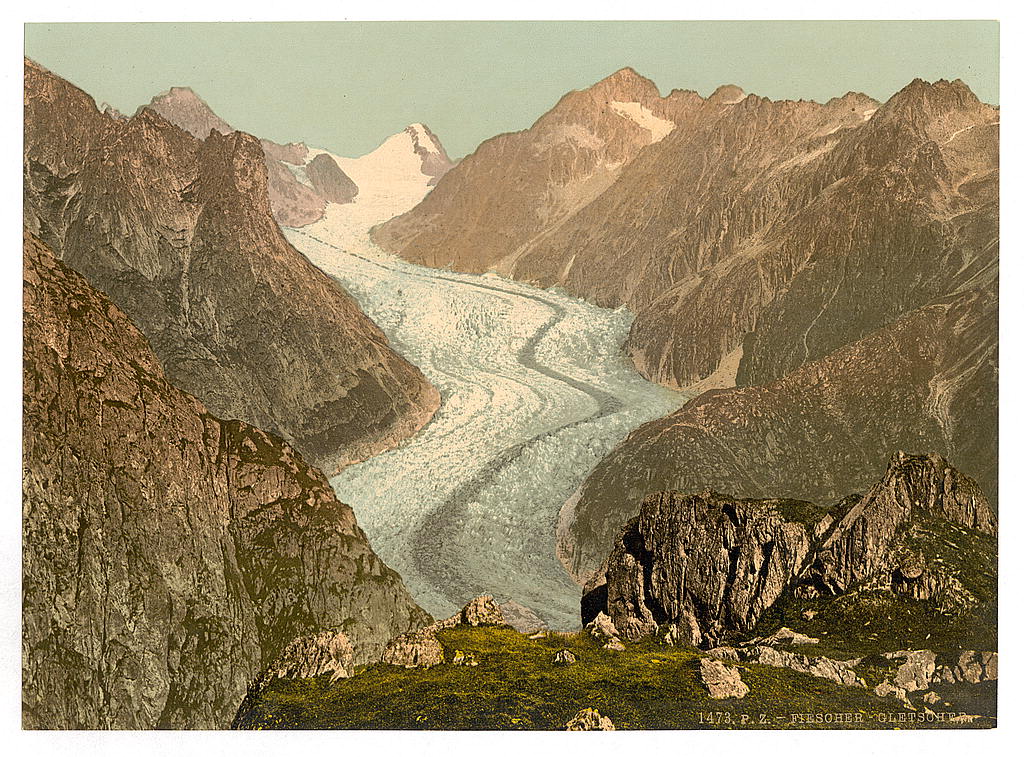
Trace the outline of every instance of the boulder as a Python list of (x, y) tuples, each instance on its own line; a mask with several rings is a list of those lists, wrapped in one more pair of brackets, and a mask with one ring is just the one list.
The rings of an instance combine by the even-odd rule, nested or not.
[(610, 718), (602, 716), (596, 709), (591, 708), (587, 708), (580, 711), (571, 719), (565, 724), (565, 731), (612, 731), (616, 730)]
[(472, 626), (483, 626), (487, 625), (502, 626), (507, 625), (506, 621), (500, 608), (491, 596), (485, 595), (474, 598), (466, 605), (458, 615), (460, 624)]
[(391, 640), (387, 645), (381, 657), (382, 663), (400, 666), (408, 668), (429, 667), (443, 663), (444, 659), (443, 647), (438, 640), (432, 627), (428, 627), (419, 631), (400, 635)]
[(819, 643), (819, 639), (802, 634), (786, 627), (782, 627), (770, 636), (755, 640), (756, 643), (767, 645), (774, 645), (787, 644), (792, 646), (801, 645), (809, 645)]
[(602, 612), (596, 618), (586, 625), (585, 630), (597, 641), (603, 644), (614, 638), (618, 638), (618, 631), (615, 625), (608, 615)]
[(577, 663), (577, 659), (571, 651), (567, 650), (561, 650), (554, 655), (553, 664), (557, 665), (566, 666)]
[(699, 670), (699, 676), (702, 684), (707, 690), (712, 699), (743, 698), (751, 689), (742, 681), (739, 671), (736, 667), (730, 666), (718, 659), (704, 657), (700, 659)]
[(456, 650), (453, 657), (452, 662), (453, 665), (460, 666), (474, 667), (479, 664), (473, 652), (465, 652), (461, 650)]
[(981, 652), (973, 650), (967, 650), (962, 652), (956, 662), (950, 664), (935, 666), (932, 678), (933, 683), (963, 683), (976, 684), (981, 682), (998, 680), (998, 652)]
[(853, 668), (860, 663), (860, 659), (844, 661), (836, 660), (826, 657), (809, 657), (767, 646), (757, 645), (752, 647), (740, 649), (740, 655), (744, 661), (776, 667), (786, 668), (802, 673), (826, 679), (845, 686), (863, 686), (864, 682)]

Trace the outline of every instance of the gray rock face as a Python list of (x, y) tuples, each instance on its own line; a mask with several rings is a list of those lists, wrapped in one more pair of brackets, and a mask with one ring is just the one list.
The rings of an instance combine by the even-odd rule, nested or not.
[(962, 652), (955, 663), (949, 664), (936, 665), (934, 670), (933, 683), (969, 683), (973, 684), (985, 681), (998, 681), (998, 653), (982, 651), (967, 650)]
[(319, 153), (305, 167), (306, 175), (318, 195), (326, 201), (341, 204), (349, 203), (355, 198), (359, 191), (356, 185), (338, 166), (332, 157), (324, 153)]
[(713, 646), (725, 633), (751, 628), (763, 612), (776, 600), (800, 567), (811, 544), (804, 526), (786, 521), (773, 506), (760, 502), (737, 501), (710, 491), (698, 495), (656, 494), (644, 501), (640, 516), (626, 527), (607, 565), (607, 611), (616, 628), (627, 640), (651, 635), (661, 623), (674, 622), (690, 630), (695, 618), (699, 636), (689, 642)]
[[(914, 526), (920, 523), (942, 522), (983, 534), (995, 534), (996, 517), (976, 484), (936, 455), (914, 456), (899, 452), (894, 455), (883, 478), (863, 496), (849, 498), (829, 512), (808, 503), (773, 500), (738, 500), (708, 491), (693, 496), (670, 492), (652, 495), (643, 502), (639, 516), (627, 524), (605, 564), (603, 585), (595, 580), (581, 602), (584, 624), (607, 613), (613, 628), (629, 640), (651, 635), (664, 623), (676, 624), (675, 635), (701, 647), (714, 646), (732, 634), (749, 630), (788, 588), (804, 596), (833, 596), (862, 585), (952, 604), (947, 595), (929, 594), (930, 588), (958, 587), (960, 607), (971, 606), (971, 594), (939, 558), (932, 562), (904, 547)], [(783, 629), (761, 643), (810, 643), (814, 640)]]
[(238, 418), (285, 438), (309, 461), (329, 472), (391, 447), (426, 423), (441, 402), (438, 394), (419, 372), (390, 349), (385, 336), (361, 311), (349, 295), (286, 242), (271, 215), (263, 151), (255, 138), (238, 132), (225, 136), (214, 130), (201, 142), (147, 107), (125, 122), (99, 114), (91, 97), (38, 65), (25, 61), (24, 224), (68, 264), (111, 298), (146, 335), (171, 382), (198, 397), (218, 417)]
[[(355, 662), (374, 660), (390, 637), (422, 625), (430, 619), (410, 598), (399, 578), (374, 555), (350, 508), (338, 501), (324, 476), (279, 439), (237, 420), (223, 421), (210, 414), (200, 401), (169, 384), (144, 336), (116, 306), (58, 260), (38, 240), (25, 235), (23, 559), (23, 725), (28, 728), (223, 728), (229, 725), (249, 686), (298, 637), (341, 629), (351, 642)], [(323, 655), (302, 663), (305, 667), (347, 670), (347, 644), (334, 635), (295, 642), (308, 651), (324, 642)]]
[(742, 681), (739, 670), (735, 667), (726, 664), (720, 660), (705, 657), (700, 659), (699, 668), (699, 679), (712, 699), (741, 698), (745, 697), (750, 691), (749, 686)]
[(598, 710), (591, 708), (587, 708), (580, 711), (571, 719), (565, 724), (565, 731), (612, 731), (616, 730), (610, 718), (601, 715)]
[[(842, 516), (834, 528), (815, 551), (815, 559), (806, 574), (810, 580), (827, 588), (830, 593), (840, 593), (890, 565), (897, 539), (914, 517), (931, 516), (987, 534), (994, 534), (996, 529), (995, 515), (975, 482), (964, 476), (937, 455), (918, 457), (899, 452), (891, 461), (883, 479)], [(923, 599), (933, 592), (916, 588), (928, 582), (923, 557), (915, 554), (901, 558), (895, 572), (898, 590)]]
[(812, 657), (767, 646), (757, 645), (740, 650), (739, 654), (744, 661), (776, 667), (783, 667), (805, 674), (826, 679), (842, 685), (851, 686), (864, 686), (863, 681), (854, 669), (860, 661), (859, 659), (844, 661), (821, 656)]

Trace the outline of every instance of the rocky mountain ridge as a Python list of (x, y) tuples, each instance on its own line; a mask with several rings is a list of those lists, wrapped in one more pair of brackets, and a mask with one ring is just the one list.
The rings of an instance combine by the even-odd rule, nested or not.
[(58, 260), (37, 238), (25, 233), (23, 560), (23, 722), (26, 728), (227, 728), (249, 685), (297, 636), (343, 632), (348, 656), (361, 663), (378, 657), (388, 638), (429, 622), (395, 574), (374, 555), (350, 508), (338, 501), (322, 473), (309, 465), (286, 443), (243, 422), (216, 418), (201, 402), (170, 384), (144, 336), (117, 306)]
[(682, 642), (705, 648), (716, 647), (756, 628), (763, 617), (787, 593), (800, 600), (828, 599), (874, 589), (928, 604), (943, 614), (959, 615), (995, 600), (991, 588), (971, 591), (977, 582), (928, 548), (932, 528), (974, 531), (988, 539), (984, 562), (970, 567), (994, 579), (996, 516), (977, 484), (936, 455), (914, 456), (899, 452), (893, 456), (883, 478), (862, 496), (849, 497), (830, 509), (791, 500), (741, 500), (708, 490), (692, 496), (669, 491), (646, 497), (638, 516), (625, 525), (602, 571), (589, 583), (582, 602), (584, 624), (605, 612), (619, 633), (629, 641), (652, 635), (668, 625)]
[[(318, 157), (311, 176), (303, 176), (295, 169), (305, 164), (309, 150), (303, 143), (278, 144), (262, 138), (261, 142), (267, 167), (269, 198), (275, 219), (285, 226), (303, 226), (322, 218), (328, 203), (350, 203), (358, 193), (358, 187), (352, 182), (329, 156)], [(205, 140), (212, 131), (227, 136), (237, 131), (215, 113), (204, 100), (188, 87), (172, 87), (168, 92), (154, 97), (149, 104), (139, 108), (153, 110), (172, 123), (201, 140)]]
[(126, 121), (100, 114), (89, 95), (30, 61), (25, 62), (25, 224), (65, 261), (118, 304), (146, 334), (172, 383), (200, 398), (219, 417), (238, 418), (286, 438), (308, 460), (330, 472), (394, 445), (426, 423), (439, 405), (440, 397), (420, 372), (389, 349), (386, 337), (361, 311), (349, 295), (286, 242), (271, 214), (263, 149), (255, 138), (237, 131), (225, 136), (213, 130), (201, 142), (147, 107)]

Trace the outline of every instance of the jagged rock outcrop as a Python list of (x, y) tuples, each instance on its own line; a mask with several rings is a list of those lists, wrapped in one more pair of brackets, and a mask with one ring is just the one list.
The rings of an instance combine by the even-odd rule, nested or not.
[(428, 186), (434, 186), (454, 165), (437, 136), (423, 123), (410, 124), (404, 131), (411, 137), (414, 152), (421, 160), (421, 171), (424, 175), (429, 177)]
[(565, 724), (565, 731), (612, 731), (616, 730), (614, 725), (610, 718), (601, 715), (598, 710), (591, 708), (587, 708), (580, 711), (571, 719)]
[(822, 543), (816, 547), (813, 562), (803, 574), (803, 578), (831, 594), (839, 594), (887, 568), (894, 589), (918, 599), (931, 599), (945, 589), (944, 582), (932, 578), (921, 554), (899, 555), (899, 562), (893, 567), (894, 553), (898, 555), (898, 540), (914, 518), (931, 517), (991, 535), (996, 533), (996, 521), (987, 501), (975, 482), (963, 475), (934, 453), (924, 457), (908, 456), (900, 451), (891, 461), (884, 477), (871, 490), (844, 513), (829, 515), (837, 522)]
[(139, 109), (147, 108), (158, 113), (167, 120), (201, 140), (205, 139), (214, 131), (226, 136), (231, 134), (236, 130), (220, 117), (189, 87), (171, 87), (168, 91), (153, 97), (148, 104)]
[(144, 331), (171, 382), (200, 398), (215, 415), (240, 419), (279, 435), (327, 473), (392, 446), (421, 427), (439, 406), (440, 396), (419, 372), (390, 349), (385, 336), (361, 311), (350, 296), (286, 242), (270, 213), (262, 148), (254, 138), (238, 132), (225, 136), (214, 130), (201, 142), (146, 107), (125, 122), (100, 114), (90, 96), (36, 64), (25, 61), (25, 222), (59, 257), (107, 295)]
[[(299, 142), (282, 145), (265, 139), (261, 140), (268, 173), (268, 195), (275, 219), (285, 226), (304, 226), (322, 218), (328, 202), (341, 203), (351, 202), (358, 192), (358, 188), (341, 170), (329, 155), (318, 155), (311, 161), (316, 163), (312, 170), (305, 170), (306, 184), (288, 165), (299, 167), (306, 165), (307, 147)], [(155, 97), (145, 107), (158, 113), (167, 120), (201, 140), (205, 140), (212, 131), (228, 136), (236, 130), (217, 115), (194, 91), (187, 87), (172, 87), (169, 92)]]
[[(707, 491), (692, 496), (670, 491), (649, 496), (641, 506), (640, 515), (625, 526), (604, 566), (603, 586), (594, 580), (581, 603), (584, 624), (592, 622), (591, 613), (630, 640), (654, 634), (663, 624), (674, 624), (686, 642), (707, 648), (755, 627), (763, 615), (788, 591), (804, 597), (836, 596), (856, 588), (879, 589), (934, 603), (942, 612), (961, 612), (977, 603), (958, 569), (942, 558), (911, 551), (913, 545), (925, 545), (918, 530), (934, 523), (992, 537), (996, 530), (996, 518), (979, 487), (937, 455), (912, 456), (899, 451), (893, 456), (883, 478), (863, 496), (851, 496), (831, 509), (785, 500), (741, 500)], [(798, 636), (788, 629), (769, 638), (796, 642)], [(944, 594), (956, 586), (958, 606)], [(908, 570), (907, 552), (914, 554), (914, 570)]]
[[(201, 402), (169, 383), (144, 336), (118, 307), (55, 257), (41, 242), (26, 233), (24, 246), (23, 561), (23, 724), (29, 728), (227, 728), (250, 683), (298, 637), (340, 629), (351, 642), (356, 663), (376, 659), (388, 638), (429, 622), (395, 574), (373, 553), (350, 508), (338, 501), (324, 476), (281, 440), (238, 420), (218, 420)], [(345, 644), (327, 645), (333, 659), (340, 649), (344, 669)]]
[(506, 625), (500, 609), (491, 596), (483, 595), (473, 599), (458, 613), (446, 619), (437, 621), (416, 631), (399, 635), (389, 641), (381, 657), (381, 662), (409, 668), (416, 667), (430, 667), (444, 663), (444, 650), (437, 637), (438, 632), (461, 625), (473, 626)]
[[(473, 599), (457, 614), (458, 624), (471, 626), (492, 625), (506, 625), (506, 621), (500, 608), (491, 596), (483, 595)], [(450, 620), (441, 622), (450, 622)]]
[(687, 630), (689, 644), (713, 643), (728, 632), (752, 627), (764, 611), (774, 603), (800, 568), (810, 548), (810, 537), (803, 525), (787, 521), (771, 503), (738, 501), (710, 491), (695, 495), (668, 493), (652, 495), (642, 504), (640, 517), (629, 522), (606, 566), (606, 611), (617, 630), (629, 640), (652, 635), (662, 623), (672, 622)]
[(331, 682), (350, 677), (354, 674), (354, 652), (344, 632), (328, 630), (298, 638), (289, 643), (282, 652), (249, 687), (232, 723), (233, 728), (242, 723), (254, 704), (271, 683), (280, 678), (313, 678), (329, 674)]
[(409, 668), (416, 667), (430, 667), (444, 663), (444, 650), (436, 636), (436, 629), (431, 627), (414, 632), (400, 635), (389, 641), (381, 657), (381, 663)]
[(724, 664), (721, 660), (704, 657), (700, 659), (698, 671), (700, 681), (712, 699), (743, 698), (749, 693), (750, 689), (748, 685), (742, 681), (739, 670), (733, 666)]

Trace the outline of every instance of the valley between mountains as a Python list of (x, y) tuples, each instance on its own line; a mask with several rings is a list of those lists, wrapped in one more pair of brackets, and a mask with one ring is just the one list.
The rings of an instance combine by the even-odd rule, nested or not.
[(23, 725), (29, 728), (615, 728), (717, 727), (695, 718), (711, 705), (743, 718), (745, 704), (858, 712), (884, 728), (894, 707), (923, 727), (992, 727), (996, 716), (999, 109), (981, 102), (962, 81), (912, 82), (883, 103), (855, 92), (823, 102), (772, 101), (727, 85), (710, 94), (659, 90), (629, 67), (563, 97), (529, 129), (489, 139), (456, 161), (426, 125), (414, 122), (359, 158), (237, 132), (188, 87), (172, 87), (128, 117), (26, 58), (24, 177)]

